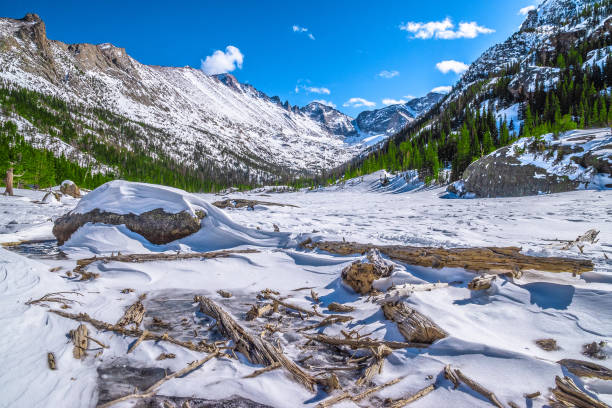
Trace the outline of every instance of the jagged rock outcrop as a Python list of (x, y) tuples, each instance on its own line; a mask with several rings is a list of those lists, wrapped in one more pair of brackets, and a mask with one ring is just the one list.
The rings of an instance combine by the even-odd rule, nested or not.
[(450, 185), (447, 190), (460, 197), (502, 197), (521, 196), (571, 191), (579, 188), (608, 189), (612, 188), (612, 135), (610, 129), (574, 131), (565, 133), (556, 138), (553, 134), (545, 135), (541, 140), (536, 138), (524, 138), (508, 146), (501, 148), (473, 163), (465, 170), (462, 179)]
[(124, 225), (130, 230), (141, 235), (153, 244), (165, 244), (192, 234), (200, 230), (201, 226), (201, 221), (205, 216), (205, 212), (198, 212), (196, 218), (186, 211), (175, 213), (169, 213), (160, 208), (137, 215), (132, 213), (126, 214), (117, 214), (96, 209), (86, 213), (71, 212), (61, 217), (56, 220), (52, 231), (60, 246), (69, 239), (74, 232), (87, 223), (97, 223), (115, 225)]

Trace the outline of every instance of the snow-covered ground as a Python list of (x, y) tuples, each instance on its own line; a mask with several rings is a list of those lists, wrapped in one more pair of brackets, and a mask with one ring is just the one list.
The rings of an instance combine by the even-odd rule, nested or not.
[[(65, 296), (77, 300), (66, 312), (85, 312), (95, 318), (113, 323), (144, 293), (145, 324), (158, 314), (169, 320), (169, 310), (177, 313), (173, 335), (184, 327), (183, 340), (208, 339), (207, 322), (192, 301), (194, 295), (207, 295), (226, 308), (241, 322), (260, 289), (275, 289), (290, 302), (309, 308), (312, 304), (309, 287), (319, 294), (322, 310), (333, 301), (356, 306), (350, 327), (373, 338), (404, 341), (394, 323), (385, 320), (379, 306), (354, 293), (341, 283), (340, 270), (362, 256), (339, 256), (301, 250), (296, 245), (305, 238), (425, 246), (521, 246), (525, 254), (574, 257), (593, 260), (596, 270), (574, 277), (569, 273), (526, 272), (521, 279), (500, 278), (486, 291), (472, 292), (465, 285), (475, 274), (459, 269), (432, 269), (396, 264), (395, 273), (380, 285), (461, 281), (465, 283), (411, 295), (405, 302), (430, 318), (450, 334), (427, 349), (397, 349), (387, 358), (382, 373), (372, 379), (377, 385), (402, 376), (402, 381), (377, 393), (379, 400), (338, 403), (337, 407), (375, 406), (387, 397), (400, 398), (435, 382), (438, 387), (411, 407), (488, 407), (491, 403), (463, 385), (456, 391), (439, 373), (449, 363), (494, 392), (505, 406), (510, 400), (522, 407), (545, 407), (556, 375), (571, 375), (555, 362), (564, 358), (590, 360), (581, 353), (583, 343), (612, 341), (612, 260), (612, 230), (612, 191), (584, 191), (531, 197), (461, 200), (443, 199), (443, 188), (431, 189), (394, 179), (392, 186), (380, 187), (380, 173), (321, 190), (276, 194), (230, 194), (231, 197), (292, 204), (299, 207), (255, 206), (253, 210), (245, 208), (220, 210), (206, 203), (227, 198), (212, 195), (182, 196), (174, 210), (199, 208), (208, 212), (201, 232), (167, 245), (153, 245), (122, 226), (87, 225), (74, 234), (61, 250), (43, 254), (36, 245), (19, 247), (18, 252), (0, 248), (0, 389), (0, 407), (74, 407), (95, 406), (110, 367), (164, 368), (175, 371), (206, 355), (164, 342), (145, 341), (128, 355), (126, 351), (135, 339), (89, 328), (91, 336), (110, 346), (99, 355), (93, 349), (83, 361), (74, 359), (67, 333), (79, 323), (48, 312), (48, 308), (24, 303), (50, 292), (76, 291)], [(321, 390), (315, 395), (291, 380), (279, 369), (249, 379), (242, 378), (258, 368), (242, 359), (216, 358), (184, 377), (170, 380), (159, 388), (157, 395), (222, 399), (236, 394), (273, 407), (312, 407), (328, 396)], [(19, 197), (0, 196), (0, 242), (51, 238), (52, 219), (76, 207), (78, 200), (70, 199), (54, 205), (32, 203), (42, 198), (43, 193), (16, 189)], [(251, 247), (259, 253), (234, 255), (228, 258), (139, 263), (97, 262), (86, 269), (101, 275), (96, 279), (84, 282), (68, 276), (77, 259), (97, 254), (206, 250)], [(301, 347), (307, 340), (298, 333), (287, 331), (272, 334), (294, 362), (308, 355)], [(583, 255), (575, 248), (565, 252), (554, 239), (571, 240), (590, 229), (601, 230), (598, 243), (585, 245)], [(574, 378), (577, 383), (607, 403), (612, 405), (612, 387), (608, 381)], [(544, 352), (533, 342), (543, 338), (555, 338), (561, 349)], [(138, 200), (138, 195), (123, 188), (122, 202), (125, 212)], [(169, 193), (143, 199), (149, 207), (156, 200), (163, 202), (176, 191), (167, 189)], [(340, 324), (317, 329), (331, 336), (340, 336)], [(57, 370), (47, 368), (47, 352), (55, 353)], [(108, 195), (97, 205), (105, 209), (116, 205)], [(529, 403), (522, 394), (540, 391), (543, 395)], [(238, 302), (217, 295), (219, 289), (231, 291)], [(176, 359), (156, 360), (159, 353), (176, 353)], [(256, 328), (271, 321), (261, 317), (253, 322)], [(611, 359), (591, 361), (612, 368)], [(134, 407), (134, 399), (116, 406)], [(80, 208), (90, 208), (85, 198)], [(124, 394), (134, 390), (126, 384)], [(275, 223), (281, 232), (272, 232)], [(129, 287), (135, 292), (120, 292)]]

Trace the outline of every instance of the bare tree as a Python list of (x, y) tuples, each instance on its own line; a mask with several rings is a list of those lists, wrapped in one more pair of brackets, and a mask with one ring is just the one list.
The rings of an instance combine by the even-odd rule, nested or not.
[(19, 175), (14, 175), (13, 172), (13, 167), (11, 167), (7, 170), (5, 179), (6, 189), (4, 195), (12, 196), (14, 195), (13, 188), (13, 179), (16, 178), (23, 176), (23, 174)]

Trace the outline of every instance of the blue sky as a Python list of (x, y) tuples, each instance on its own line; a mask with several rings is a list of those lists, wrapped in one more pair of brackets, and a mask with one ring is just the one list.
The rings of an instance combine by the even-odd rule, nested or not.
[(0, 0), (2, 16), (20, 18), (28, 12), (37, 12), (46, 23), (48, 38), (67, 42), (111, 43), (126, 48), (130, 55), (145, 64), (201, 67), (207, 56), (212, 56), (204, 66), (209, 72), (229, 69), (242, 82), (248, 82), (271, 96), (275, 95), (301, 106), (318, 99), (329, 101), (342, 111), (353, 116), (366, 109), (381, 108), (392, 101), (407, 100), (412, 96), (422, 96), (434, 88), (451, 85), (460, 77), (461, 63), (469, 64), (491, 45), (504, 40), (517, 29), (525, 17), (518, 11), (535, 3), (539, 0), (404, 1), (322, 1), (314, 0), (306, 2), (278, 1), (138, 1), (16, 1)]

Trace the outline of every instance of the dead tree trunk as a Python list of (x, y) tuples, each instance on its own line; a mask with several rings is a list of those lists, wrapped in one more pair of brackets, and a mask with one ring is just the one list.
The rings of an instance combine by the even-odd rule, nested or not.
[(237, 350), (243, 354), (251, 363), (267, 366), (278, 364), (282, 365), (292, 376), (298, 382), (313, 391), (316, 380), (284, 355), (281, 350), (277, 349), (270, 343), (264, 339), (257, 336), (252, 336), (226, 312), (219, 306), (209, 298), (201, 296), (196, 296), (195, 301), (200, 303), (200, 308), (201, 312), (216, 319), (217, 327), (221, 334), (231, 339), (235, 345)]
[(397, 324), (399, 330), (408, 342), (414, 342), (430, 344), (435, 341), (446, 337), (447, 333), (434, 322), (426, 316), (400, 302), (389, 302), (382, 305), (382, 309), (386, 318), (393, 321)]
[(13, 168), (9, 168), (6, 173), (5, 184), (6, 182), (6, 189), (4, 193), (4, 195), (12, 196), (14, 195), (13, 188)]
[(539, 257), (520, 254), (521, 249), (516, 247), (499, 248), (495, 247), (459, 248), (443, 248), (400, 246), (394, 245), (380, 246), (350, 242), (314, 242), (309, 239), (300, 244), (305, 249), (316, 249), (340, 255), (347, 255), (367, 252), (372, 249), (377, 249), (383, 254), (392, 259), (411, 265), (435, 268), (461, 268), (476, 272), (487, 272), (493, 274), (510, 273), (514, 274), (518, 271), (533, 270), (552, 272), (568, 272), (578, 274), (593, 270), (593, 262), (589, 260), (554, 257)]

